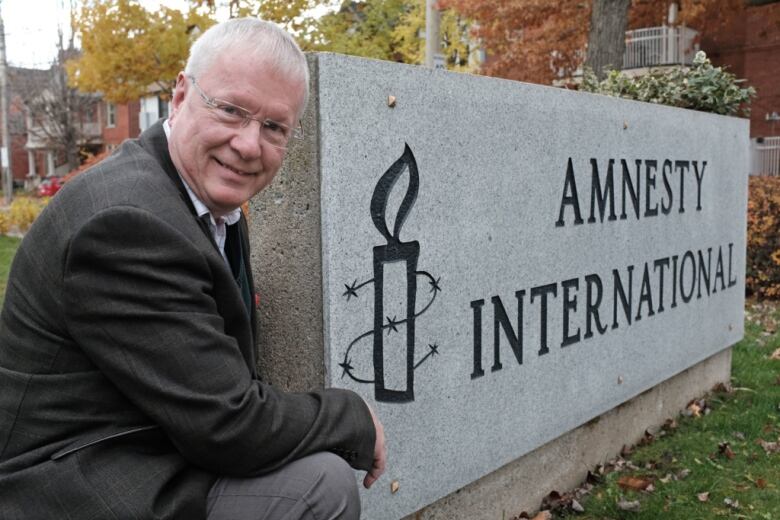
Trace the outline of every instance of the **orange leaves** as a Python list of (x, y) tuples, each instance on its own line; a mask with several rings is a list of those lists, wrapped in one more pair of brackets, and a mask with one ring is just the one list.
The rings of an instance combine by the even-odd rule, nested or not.
[(624, 475), (618, 479), (617, 483), (622, 489), (638, 491), (653, 491), (653, 482), (651, 479), (632, 476)]
[(481, 72), (489, 75), (524, 81), (548, 84), (561, 73), (567, 78), (579, 66), (584, 56), (582, 52), (586, 44), (590, 17), (591, 2), (580, 0), (563, 0), (559, 2), (548, 2), (536, 0), (440, 0), (439, 5), (446, 8), (452, 8), (476, 22), (472, 27), (473, 35), (481, 40), (490, 57)]
[(746, 293), (765, 298), (780, 298), (780, 177), (750, 176), (749, 184), (746, 278)]

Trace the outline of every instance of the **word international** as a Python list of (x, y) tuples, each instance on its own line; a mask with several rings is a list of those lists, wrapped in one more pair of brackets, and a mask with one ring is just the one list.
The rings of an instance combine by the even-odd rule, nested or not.
[[(562, 327), (560, 346), (565, 347), (621, 327), (629, 327), (633, 323), (688, 303), (695, 298), (709, 297), (737, 285), (737, 280), (732, 269), (733, 243), (655, 259), (640, 266), (630, 265), (622, 269), (614, 269), (608, 274), (592, 274), (515, 291), (516, 317), (514, 325), (500, 296), (491, 296), (493, 331), (493, 363), (490, 371), (502, 370), (500, 337), (505, 337), (518, 364), (523, 364), (525, 326), (523, 321), (527, 298), (530, 307), (538, 318), (539, 328), (538, 356), (548, 355), (548, 313), (560, 311)], [(485, 299), (470, 301), (473, 317), (473, 379), (484, 376), (482, 343), (483, 335), (483, 310)]]

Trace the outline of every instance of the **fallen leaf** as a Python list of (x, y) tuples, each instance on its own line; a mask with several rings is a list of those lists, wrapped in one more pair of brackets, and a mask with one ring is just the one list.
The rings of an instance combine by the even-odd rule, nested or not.
[(630, 456), (633, 452), (632, 448), (629, 446), (623, 445), (620, 454), (622, 457), (626, 457)]
[(767, 455), (780, 451), (780, 443), (776, 442), (768, 442), (761, 439), (757, 439), (757, 443), (764, 449)]
[(546, 511), (541, 511), (535, 516), (534, 516), (532, 520), (552, 520), (552, 514), (548, 511), (544, 510)]
[(572, 495), (568, 493), (561, 494), (553, 489), (542, 501), (541, 507), (546, 510), (556, 510), (568, 507), (573, 499)]
[(617, 502), (617, 506), (620, 510), (627, 511), (639, 511), (641, 506), (639, 501), (629, 501), (621, 500)]
[(745, 441), (745, 437), (744, 433), (740, 432), (733, 432), (734, 437), (735, 437), (739, 440)]
[(700, 417), (702, 408), (701, 408), (695, 400), (688, 405), (686, 409), (690, 416), (696, 417)]
[(395, 480), (394, 479), (391, 483), (391, 493), (395, 494), (399, 489), (400, 488), (400, 484), (399, 481)]
[(673, 479), (673, 475), (671, 473), (667, 473), (665, 477), (659, 479), (660, 482), (665, 484), (669, 482)]
[(572, 510), (579, 513), (584, 513), (585, 511), (584, 507), (576, 500), (572, 500), (571, 507)]
[(700, 502), (707, 502), (709, 499), (709, 492), (705, 492), (701, 493), (699, 493), (698, 492), (697, 497)]
[(780, 360), (780, 348), (777, 348), (769, 357), (769, 359), (776, 360)]
[(733, 392), (733, 390), (732, 385), (728, 382), (719, 382), (714, 386), (713, 391), (719, 393), (726, 393), (728, 394)]
[(619, 478), (617, 482), (620, 487), (624, 489), (630, 489), (638, 491), (643, 491), (653, 484), (649, 479), (624, 475)]
[(725, 498), (724, 500), (724, 504), (729, 507), (733, 509), (739, 509), (740, 506), (738, 500), (734, 500), (730, 498)]
[(643, 438), (638, 442), (639, 447), (640, 446), (644, 446), (652, 444), (655, 438), (653, 434), (652, 434), (647, 430), (645, 430)]
[(755, 486), (760, 489), (765, 489), (767, 485), (767, 484), (766, 480), (762, 478), (758, 478), (755, 482)]
[[(586, 478), (586, 482), (590, 484), (598, 484), (602, 482), (604, 478), (589, 471), (588, 472)], [(600, 466), (601, 471), (603, 472), (603, 468), (604, 467)]]
[[(662, 427), (667, 430), (673, 430), (677, 428), (678, 424), (676, 420), (672, 418), (673, 419), (667, 419)], [(780, 384), (780, 376), (778, 379), (779, 383), (777, 384)]]
[(677, 473), (676, 478), (677, 480), (681, 480), (686, 478), (690, 475), (691, 471), (690, 469), (684, 469)]
[(723, 442), (719, 444), (719, 453), (725, 456), (727, 459), (732, 460), (734, 459), (735, 455), (728, 442)]

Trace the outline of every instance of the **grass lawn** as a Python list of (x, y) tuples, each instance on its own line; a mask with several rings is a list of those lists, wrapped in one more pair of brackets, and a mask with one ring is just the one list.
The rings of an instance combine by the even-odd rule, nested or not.
[(0, 303), (4, 300), (6, 285), (12, 259), (21, 241), (19, 238), (9, 237), (0, 235)]
[[(780, 331), (780, 303), (751, 303), (746, 306), (745, 338), (733, 348), (732, 389), (715, 393), (688, 407), (688, 413), (646, 439), (645, 444), (595, 472), (594, 478), (579, 491), (565, 495), (558, 510), (553, 510), (553, 518), (654, 520), (665, 519), (707, 520), (720, 518), (780, 520)], [(577, 513), (571, 510), (571, 497), (578, 501), (585, 512)]]

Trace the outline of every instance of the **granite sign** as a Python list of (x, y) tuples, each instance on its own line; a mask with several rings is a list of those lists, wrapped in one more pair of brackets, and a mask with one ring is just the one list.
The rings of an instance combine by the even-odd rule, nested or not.
[[(311, 57), (315, 109), (308, 124), (312, 171), (291, 170), (281, 176), (282, 185), (298, 175), (318, 175), (321, 244), (315, 255), (321, 262), (325, 385), (354, 389), (372, 403), (385, 424), (388, 443), (387, 484), (363, 493), (365, 519), (399, 518), (454, 491), (732, 345), (742, 337), (748, 123), (743, 120), (527, 84), (320, 53)], [(283, 205), (283, 187), (275, 186), (267, 198)]]

